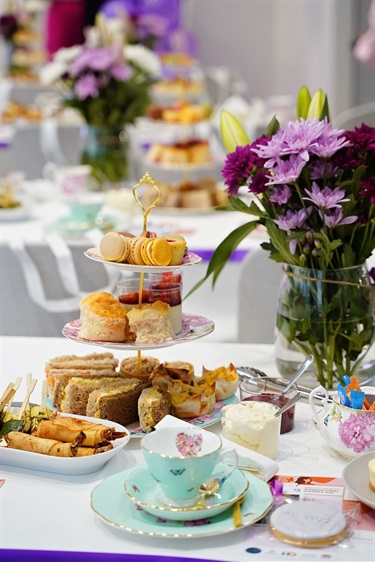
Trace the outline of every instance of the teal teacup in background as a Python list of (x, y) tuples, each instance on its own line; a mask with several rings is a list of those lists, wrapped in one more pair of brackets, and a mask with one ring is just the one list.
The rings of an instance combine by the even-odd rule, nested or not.
[(222, 443), (220, 437), (215, 434), (196, 428), (180, 428), (161, 428), (145, 436), (141, 441), (141, 445), (146, 464), (152, 476), (159, 485), (161, 493), (161, 501), (173, 506), (189, 506), (194, 504), (199, 496), (199, 489), (202, 484), (208, 483), (215, 473), (218, 464), (224, 462), (226, 466), (224, 472), (221, 464), (220, 471), (220, 479), (227, 479), (237, 466), (237, 454), (235, 450), (222, 450)]
[(70, 210), (69, 219), (74, 223), (84, 223), (90, 225), (94, 225), (97, 219), (98, 215), (102, 208), (104, 203), (104, 196), (101, 194), (88, 192), (72, 199), (66, 202)]

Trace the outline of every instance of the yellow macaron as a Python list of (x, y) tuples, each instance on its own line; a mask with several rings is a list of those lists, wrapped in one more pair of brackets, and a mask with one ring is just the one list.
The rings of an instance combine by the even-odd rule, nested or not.
[(166, 240), (162, 238), (154, 238), (149, 241), (146, 247), (147, 256), (152, 265), (157, 266), (167, 266), (170, 264), (172, 256), (172, 251), (170, 246)]

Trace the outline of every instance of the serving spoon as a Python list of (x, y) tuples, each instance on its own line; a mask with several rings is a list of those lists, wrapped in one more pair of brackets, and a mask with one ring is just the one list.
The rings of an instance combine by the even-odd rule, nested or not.
[(300, 377), (314, 361), (314, 356), (311, 354), (309, 354), (302, 363), (297, 371), (288, 384), (283, 390), (280, 395), (285, 395), (292, 386)]
[(298, 401), (301, 399), (301, 393), (299, 392), (297, 392), (292, 398), (275, 413), (274, 417), (278, 417), (291, 407)]

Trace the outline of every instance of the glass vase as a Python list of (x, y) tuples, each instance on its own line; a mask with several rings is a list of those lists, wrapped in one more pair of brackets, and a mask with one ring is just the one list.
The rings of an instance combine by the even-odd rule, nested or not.
[(306, 355), (312, 353), (315, 361), (301, 382), (312, 389), (318, 383), (328, 389), (333, 389), (344, 374), (358, 376), (361, 363), (373, 344), (375, 332), (372, 299), (374, 286), (370, 284), (368, 273), (365, 265), (333, 270), (313, 270), (284, 264), (280, 288), (276, 324), (275, 350), (277, 367), (282, 376), (289, 378), (294, 374)]
[(127, 134), (124, 129), (117, 129), (87, 125), (82, 129), (82, 143), (81, 164), (92, 166), (92, 175), (100, 191), (118, 187), (125, 181), (129, 179), (128, 147)]

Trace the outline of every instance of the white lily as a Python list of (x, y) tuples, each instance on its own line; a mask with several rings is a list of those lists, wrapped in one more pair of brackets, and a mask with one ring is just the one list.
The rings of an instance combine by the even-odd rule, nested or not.
[(52, 84), (59, 80), (67, 70), (67, 64), (59, 61), (54, 61), (46, 65), (41, 69), (39, 74), (40, 80), (43, 85), (47, 85)]

